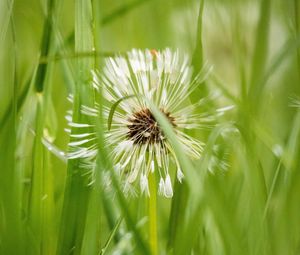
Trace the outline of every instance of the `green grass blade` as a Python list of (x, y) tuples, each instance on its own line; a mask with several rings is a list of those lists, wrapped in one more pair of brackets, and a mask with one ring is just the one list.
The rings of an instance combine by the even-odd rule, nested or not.
[[(192, 58), (192, 64), (194, 69), (193, 72), (193, 77), (197, 77), (195, 76), (200, 73), (203, 67), (203, 58), (204, 60), (203, 52), (202, 31), (202, 22), (203, 16), (204, 4), (205, 0), (201, 0), (200, 3), (199, 9), (198, 16), (197, 28), (196, 43)], [(203, 80), (202, 84), (201, 82), (198, 87), (191, 93), (190, 98), (192, 102), (198, 102), (201, 97), (206, 96), (208, 92), (205, 86), (204, 87), (205, 82)]]
[[(44, 23), (43, 35), (41, 45), (41, 57), (44, 57), (48, 55), (50, 47), (50, 43), (52, 31), (52, 15), (55, 7), (54, 4), (55, 0), (48, 0), (47, 3), (47, 15), (45, 20)], [(44, 88), (44, 82), (46, 74), (47, 64), (41, 63), (38, 67), (36, 76), (35, 87), (37, 92), (42, 92)]]
[[(300, 36), (300, 5), (298, 1), (296, 0), (294, 0), (294, 8), (295, 22), (296, 38), (299, 38)], [(300, 51), (298, 46), (297, 49), (297, 55), (298, 69), (299, 81), (300, 79)]]
[(101, 249), (101, 251), (100, 255), (105, 255), (108, 248), (114, 238), (117, 233), (117, 231), (121, 224), (123, 219), (124, 218), (120, 217), (112, 231), (106, 243), (105, 242), (105, 246)]
[(108, 24), (113, 21), (122, 16), (126, 14), (130, 11), (131, 11), (135, 8), (136, 8), (142, 4), (150, 0), (136, 0), (127, 4), (123, 4), (125, 5), (121, 7), (114, 11), (110, 14), (102, 18), (104, 19), (101, 20), (101, 24), (104, 25)]
[(192, 60), (192, 64), (194, 68), (194, 73), (196, 74), (200, 72), (203, 66), (203, 57), (204, 59), (203, 52), (202, 31), (203, 9), (204, 11), (204, 0), (201, 0), (200, 3), (198, 15), (197, 30), (196, 43), (195, 48), (193, 54)]
[[(21, 205), (22, 191), (22, 178), (17, 166), (17, 140), (18, 118), (17, 112), (18, 102), (17, 98), (18, 82), (16, 44), (16, 35), (14, 18), (12, 14), (14, 2), (12, 1), (2, 1), (0, 4), (3, 7), (0, 11), (0, 18), (1, 22), (0, 29), (0, 44), (1, 48), (6, 44), (12, 45), (8, 51), (8, 56), (0, 59), (1, 65), (7, 67), (8, 73), (9, 73), (8, 80), (4, 80), (1, 76), (0, 82), (7, 85), (10, 102), (10, 107), (4, 122), (0, 124), (0, 160), (1, 164), (0, 179), (0, 254), (14, 254), (18, 255), (23, 253), (25, 245), (24, 234), (23, 230), (24, 226), (21, 217), (22, 209)], [(5, 14), (1, 13), (5, 10)]]
[(141, 234), (139, 230), (138, 231), (137, 226), (129, 210), (129, 206), (124, 196), (123, 192), (120, 188), (120, 184), (119, 184), (114, 172), (112, 172), (112, 182), (116, 190), (117, 194), (118, 201), (123, 215), (125, 220), (128, 227), (132, 232), (134, 236), (136, 244), (138, 248), (137, 253), (140, 254), (144, 254), (146, 255), (151, 254), (148, 246), (143, 239)]
[[(23, 105), (23, 104), (25, 101), (29, 91), (30, 85), (30, 81), (28, 81), (25, 85), (25, 87), (17, 98), (18, 98), (17, 103), (17, 112), (19, 112)], [(3, 126), (5, 122), (6, 122), (8, 117), (10, 113), (12, 108), (13, 108), (13, 102), (11, 102), (5, 111), (3, 115), (0, 120), (0, 126)]]
[(158, 219), (157, 214), (157, 188), (155, 176), (154, 174), (150, 174), (149, 177), (149, 186), (150, 196), (148, 200), (148, 214), (149, 220), (148, 222), (149, 244), (151, 252), (152, 255), (157, 255), (159, 254), (158, 243), (157, 223)]
[(0, 4), (0, 40), (0, 44), (2, 44), (7, 34), (7, 32), (9, 28), (10, 19), (13, 11), (14, 1), (12, 0), (8, 0), (6, 1), (1, 1)]
[[(103, 235), (101, 232), (102, 205), (101, 203), (102, 199), (103, 179), (102, 181), (103, 172), (105, 168), (105, 161), (101, 154), (102, 153), (101, 146), (99, 146), (98, 155), (96, 162), (96, 166), (94, 170), (93, 177), (93, 182), (92, 184), (89, 202), (87, 209), (87, 213), (85, 226), (83, 239), (82, 244), (81, 255), (98, 255), (100, 250), (101, 244), (101, 236)], [(88, 9), (86, 15), (88, 17), (93, 17), (94, 25), (94, 30), (90, 33), (94, 32), (93, 37), (94, 40), (92, 44), (96, 46), (99, 51), (99, 40), (100, 38), (98, 34), (99, 28), (98, 24), (100, 10), (98, 1), (93, 1), (91, 6), (86, 6)], [(95, 55), (94, 63), (96, 63), (97, 59)]]
[(272, 1), (268, 0), (261, 0), (260, 12), (259, 21), (257, 25), (257, 29), (254, 53), (252, 63), (250, 82), (250, 91), (249, 89), (250, 96), (250, 100), (258, 102), (257, 101), (265, 84), (258, 83), (264, 74), (266, 66), (268, 55), (268, 49), (270, 24), (271, 6)]
[(188, 187), (185, 181), (181, 182), (180, 184), (176, 177), (175, 182), (174, 191), (174, 195), (172, 199), (171, 209), (170, 213), (168, 231), (168, 236), (167, 249), (170, 254), (171, 254), (175, 253), (174, 248), (176, 244), (176, 241), (179, 240), (181, 231), (182, 231), (184, 224), (185, 215), (189, 196), (188, 193)]
[[(80, 166), (80, 159), (73, 159), (68, 161), (67, 176), (61, 221), (58, 247), (57, 254), (69, 254), (71, 251), (75, 254), (80, 254), (82, 248), (84, 238), (89, 201), (91, 189), (88, 185), (89, 181), (87, 176), (82, 174), (87, 171)], [(92, 22), (92, 7), (90, 1), (77, 0), (75, 3), (75, 52), (92, 51), (93, 47)], [(76, 62), (76, 80), (73, 110), (73, 121), (80, 122), (82, 119), (80, 109), (82, 103), (90, 104), (85, 100), (91, 96), (91, 69), (94, 67), (93, 60), (78, 58)], [(74, 133), (79, 132), (74, 127), (71, 132)]]
[(43, 216), (43, 201), (44, 187), (43, 189), (44, 181), (44, 167), (43, 169), (44, 157), (43, 153), (44, 148), (42, 143), (44, 118), (44, 101), (42, 95), (37, 95), (36, 110), (35, 114), (36, 118), (35, 136), (34, 141), (32, 159), (31, 183), (30, 187), (29, 210), (28, 214), (30, 231), (31, 231), (35, 239), (36, 253), (40, 253), (42, 248)]

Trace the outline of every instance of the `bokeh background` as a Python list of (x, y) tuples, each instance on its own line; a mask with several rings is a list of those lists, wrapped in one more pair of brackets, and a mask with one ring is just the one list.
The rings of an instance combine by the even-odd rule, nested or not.
[[(0, 0), (0, 238), (0, 255), (17, 254), (196, 254), (300, 254), (300, 111), (300, 4), (297, 0), (76, 0)], [(189, 54), (196, 74), (204, 64), (214, 67), (211, 76), (192, 94), (191, 101), (199, 100), (203, 97), (218, 94), (214, 102), (207, 106), (208, 111), (231, 105), (233, 109), (227, 112), (209, 130), (197, 130), (190, 133), (208, 143), (200, 160), (191, 162), (187, 158), (183, 165), (190, 165), (192, 169), (183, 169), (187, 180), (181, 185), (175, 182), (173, 199), (156, 197), (156, 232), (149, 232), (148, 210), (149, 202), (146, 196), (124, 197), (117, 184), (108, 184), (102, 173), (115, 163), (105, 157), (105, 145), (99, 134), (99, 161), (93, 183), (81, 171), (80, 164), (75, 160), (67, 161), (63, 153), (68, 150), (69, 135), (63, 130), (68, 126), (65, 116), (69, 109), (79, 110), (66, 99), (70, 93), (78, 95), (78, 105), (86, 103), (91, 90), (91, 70), (101, 68), (104, 57), (123, 53), (134, 48), (163, 49), (167, 47)], [(100, 134), (107, 128), (104, 120), (98, 124)]]

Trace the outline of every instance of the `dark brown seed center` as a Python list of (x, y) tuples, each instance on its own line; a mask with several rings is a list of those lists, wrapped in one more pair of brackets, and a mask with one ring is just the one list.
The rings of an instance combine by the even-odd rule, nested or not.
[[(158, 123), (149, 109), (146, 108), (134, 113), (132, 117), (129, 120), (129, 124), (127, 126), (129, 130), (128, 133), (128, 137), (136, 144), (154, 143), (158, 143), (162, 142), (165, 138), (163, 132), (160, 128)], [(161, 109), (161, 112), (166, 116), (169, 121), (174, 127), (176, 126), (175, 122), (175, 118), (171, 116), (169, 112), (165, 112), (165, 111)]]

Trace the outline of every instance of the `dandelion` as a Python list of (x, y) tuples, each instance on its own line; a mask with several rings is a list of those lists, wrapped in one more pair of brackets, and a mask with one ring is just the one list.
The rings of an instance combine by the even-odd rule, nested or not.
[[(206, 78), (208, 70), (204, 70), (192, 80), (191, 74), (192, 70), (187, 56), (179, 54), (178, 50), (173, 53), (169, 48), (162, 51), (140, 50), (133, 49), (124, 56), (110, 57), (105, 60), (102, 72), (93, 72), (93, 85), (97, 91), (101, 91), (108, 104), (103, 110), (104, 117), (108, 120), (111, 109), (110, 105), (119, 102), (111, 120), (111, 128), (105, 132), (105, 143), (111, 150), (111, 157), (124, 183), (124, 188), (139, 182), (141, 192), (150, 195), (149, 191), (148, 176), (155, 173), (159, 175), (158, 192), (166, 197), (172, 197), (173, 192), (170, 174), (171, 164), (175, 166), (177, 179), (181, 182), (184, 177), (184, 173), (172, 147), (158, 122), (150, 110), (149, 101), (157, 106), (173, 128), (176, 138), (188, 156), (196, 159), (200, 157), (204, 144), (186, 134), (184, 130), (204, 127), (213, 120), (212, 116), (206, 113), (196, 114), (194, 109), (203, 105), (206, 101), (202, 99), (194, 105), (189, 102), (189, 94)], [(90, 131), (91, 125), (83, 123), (74, 123), (69, 116), (69, 126), (81, 129), (82, 133), (74, 135), (70, 145), (72, 150), (69, 154), (69, 158), (84, 158), (92, 164), (95, 160), (98, 151), (95, 133), (84, 132), (85, 128)], [(99, 109), (96, 103), (94, 107), (82, 106), (82, 113), (97, 118)]]

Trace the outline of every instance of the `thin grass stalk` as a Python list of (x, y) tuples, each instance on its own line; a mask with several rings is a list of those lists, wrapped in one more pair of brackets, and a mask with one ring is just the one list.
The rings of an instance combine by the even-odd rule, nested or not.
[[(295, 24), (296, 38), (299, 38), (300, 36), (300, 5), (298, 0), (294, 0), (294, 8)], [(298, 45), (297, 50), (297, 60), (298, 78), (300, 82), (300, 49)]]
[[(33, 149), (32, 160), (31, 183), (30, 187), (29, 202), (29, 214), (28, 216), (30, 229), (34, 237), (35, 243), (33, 247), (36, 247), (34, 253), (37, 254), (42, 251), (43, 213), (43, 200), (42, 202), (44, 191), (44, 163), (43, 146), (41, 142), (43, 137), (44, 115), (44, 102), (42, 94), (36, 94), (36, 114), (35, 112), (36, 120), (35, 133)], [(31, 247), (27, 248), (31, 249)]]
[(168, 235), (167, 250), (169, 254), (173, 254), (175, 245), (180, 236), (180, 230), (183, 228), (184, 224), (184, 219), (187, 206), (188, 198), (189, 197), (188, 186), (185, 180), (181, 183), (179, 182), (177, 178), (175, 178), (174, 195), (172, 199), (170, 215), (169, 220), (168, 231)]
[(117, 222), (110, 235), (106, 243), (105, 242), (105, 246), (101, 249), (101, 253), (98, 255), (105, 255), (108, 248), (110, 244), (117, 234), (117, 230), (118, 230), (122, 222), (123, 218), (124, 217), (120, 217)]
[(149, 212), (149, 220), (148, 225), (149, 237), (149, 241), (151, 252), (152, 255), (157, 255), (159, 254), (158, 249), (157, 228), (157, 199), (156, 195), (157, 191), (156, 186), (156, 181), (154, 173), (150, 173), (149, 176), (149, 187), (150, 195), (148, 200), (149, 202), (148, 208)]

